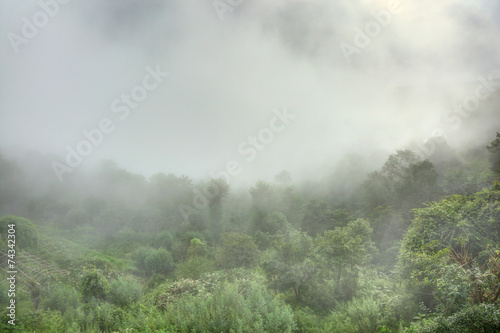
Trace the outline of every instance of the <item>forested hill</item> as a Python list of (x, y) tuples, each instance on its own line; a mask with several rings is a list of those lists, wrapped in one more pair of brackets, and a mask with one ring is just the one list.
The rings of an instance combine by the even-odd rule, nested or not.
[[(295, 179), (286, 170), (243, 190), (224, 179), (195, 180), (183, 175), (158, 174), (148, 178), (124, 170), (111, 161), (105, 161), (97, 169), (76, 171), (60, 182), (42, 156), (30, 152), (24, 162), (0, 155), (0, 263), (6, 272), (8, 259), (15, 259), (18, 271), (15, 294), (15, 326), (9, 320), (12, 284), (3, 276), (0, 285), (0, 331), (11, 332), (469, 332), (500, 332), (500, 133), (492, 133), (491, 142), (466, 151), (455, 151), (443, 143), (426, 159), (410, 150), (394, 151), (377, 170), (367, 170), (362, 166), (365, 156), (353, 154), (346, 157), (321, 180)], [(15, 247), (8, 239), (15, 227)]]

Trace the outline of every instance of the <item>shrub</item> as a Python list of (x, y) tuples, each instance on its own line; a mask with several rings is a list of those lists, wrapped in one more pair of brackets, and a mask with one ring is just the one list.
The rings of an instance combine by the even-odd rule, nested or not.
[(294, 311), (294, 320), (296, 324), (296, 332), (304, 332), (317, 333), (324, 332), (318, 324), (319, 320), (318, 316), (314, 312), (314, 311), (307, 307), (303, 308), (299, 308)]
[(72, 287), (62, 284), (57, 284), (50, 287), (49, 288), (46, 298), (42, 299), (41, 305), (42, 309), (48, 309), (58, 311), (62, 314), (71, 309), (79, 308), (81, 304), (77, 290)]
[(126, 315), (124, 311), (113, 304), (105, 302), (100, 302), (95, 299), (93, 299), (84, 306), (84, 316), (81, 325), (86, 333), (87, 331), (94, 332), (111, 332), (120, 331), (121, 324)]
[(163, 248), (157, 249), (146, 247), (140, 247), (133, 252), (132, 255), (135, 265), (142, 275), (150, 276), (156, 273), (165, 274), (171, 272), (175, 268), (171, 254), (167, 250)]
[(363, 333), (377, 332), (379, 324), (382, 320), (383, 312), (382, 305), (375, 300), (368, 298), (356, 298), (351, 301), (341, 306), (333, 312), (328, 319), (327, 330), (328, 332), (348, 333), (365, 332)]
[(201, 257), (210, 255), (209, 254), (209, 249), (206, 243), (197, 238), (194, 238), (190, 240), (190, 245), (188, 249), (188, 258), (192, 258), (197, 256)]
[(189, 296), (199, 295), (202, 297), (213, 293), (222, 285), (223, 277), (221, 274), (216, 273), (206, 274), (197, 279), (192, 279), (188, 278), (180, 279), (171, 284), (159, 295), (157, 305), (165, 309), (167, 304), (174, 303), (182, 297)]
[(109, 289), (109, 298), (110, 302), (120, 307), (128, 307), (132, 305), (140, 300), (142, 296), (142, 288), (140, 284), (134, 279), (130, 277), (120, 277), (110, 282)]
[(8, 235), (9, 225), (14, 224), (15, 233), (16, 249), (29, 250), (33, 250), (37, 248), (38, 244), (38, 231), (36, 227), (33, 223), (26, 219), (16, 216), (11, 215), (0, 218), (0, 238), (7, 240)]
[(156, 235), (152, 242), (152, 245), (157, 248), (161, 248), (162, 247), (168, 250), (171, 250), (173, 245), (174, 240), (170, 232), (166, 230), (163, 231)]
[(213, 271), (215, 267), (215, 262), (211, 259), (204, 257), (200, 257), (197, 256), (190, 258), (185, 262), (177, 265), (176, 275), (183, 278), (190, 278), (194, 279), (198, 278), (204, 274)]
[(216, 255), (216, 260), (219, 265), (225, 268), (234, 268), (243, 266), (246, 267), (253, 267), (258, 263), (259, 257), (259, 251), (255, 243), (251, 237), (247, 235), (238, 233), (225, 233), (222, 235), (223, 239), (223, 246), (218, 251)]
[(101, 272), (95, 269), (91, 269), (91, 270), (85, 273), (84, 274), (81, 279), (80, 290), (84, 301), (89, 301), (92, 297), (100, 300), (104, 300), (108, 292), (109, 285), (107, 280), (102, 276)]
[(284, 332), (292, 332), (295, 326), (292, 312), (289, 306), (274, 298), (261, 284), (251, 281), (247, 292), (240, 292), (240, 281), (226, 284), (223, 288), (215, 290), (214, 294), (197, 295), (181, 297), (174, 303), (166, 304), (166, 318), (169, 323), (175, 326), (178, 331), (187, 332)]
[(499, 332), (500, 330), (500, 310), (497, 305), (487, 304), (482, 304), (478, 305), (475, 305), (453, 315), (448, 317), (438, 316), (434, 318), (424, 319), (418, 322), (414, 323), (403, 332), (412, 333), (453, 333), (472, 332), (476, 333)]

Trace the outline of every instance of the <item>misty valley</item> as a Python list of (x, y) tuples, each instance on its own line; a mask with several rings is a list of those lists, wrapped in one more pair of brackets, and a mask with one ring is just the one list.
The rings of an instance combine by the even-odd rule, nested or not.
[(500, 333), (500, 1), (480, 0), (293, 0), (216, 0), (198, 1), (136, 0), (1, 0), (0, 5), (0, 169), (0, 333), (210, 333)]

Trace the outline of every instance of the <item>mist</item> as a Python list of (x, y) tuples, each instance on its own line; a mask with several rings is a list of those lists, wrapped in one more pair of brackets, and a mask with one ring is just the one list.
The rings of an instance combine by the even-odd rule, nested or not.
[[(473, 93), (481, 78), (492, 76), (498, 87), (500, 35), (498, 21), (499, 5), (486, 1), (279, 1), (236, 2), (234, 6), (216, 7), (210, 0), (191, 3), (160, 1), (73, 1), (58, 6), (53, 17), (32, 37), (20, 42), (12, 34), (23, 37), (23, 26), (42, 10), (39, 2), (2, 1), (0, 32), (6, 37), (0, 45), (0, 142), (3, 153), (34, 150), (51, 157), (43, 168), (51, 168), (54, 161), (67, 165), (68, 148), (75, 150), (80, 142), (87, 139), (82, 132), (99, 128), (102, 119), (109, 119), (110, 132), (104, 135), (74, 169), (86, 168), (109, 158), (127, 170), (148, 177), (159, 172), (189, 175), (195, 178), (206, 178), (226, 169), (229, 161), (236, 161), (241, 169), (231, 184), (249, 183), (269, 178), (286, 168), (296, 180), (315, 178), (326, 169), (330, 169), (348, 153), (372, 154), (383, 150), (387, 155), (397, 149), (420, 145), (437, 135), (443, 136), (452, 147), (462, 147), (473, 139), (487, 141), (499, 124), (495, 108), (498, 92), (481, 102), (472, 116), (460, 113), (453, 108)], [(121, 99), (142, 83), (151, 70), (165, 73), (153, 88), (132, 109)], [(269, 126), (277, 111), (292, 115), (279, 131), (261, 131)], [(381, 23), (368, 42), (357, 34), (377, 22), (377, 16)], [(252, 146), (249, 137), (258, 137), (257, 146)], [(345, 45), (357, 49), (350, 54), (346, 52)]]

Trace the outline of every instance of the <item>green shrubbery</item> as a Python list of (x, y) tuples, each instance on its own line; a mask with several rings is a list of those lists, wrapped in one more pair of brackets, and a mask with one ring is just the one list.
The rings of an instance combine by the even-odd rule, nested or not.
[(156, 249), (148, 247), (141, 247), (132, 252), (132, 258), (134, 262), (139, 274), (142, 275), (150, 276), (156, 273), (165, 274), (169, 273), (173, 271), (175, 267), (171, 254), (166, 249), (162, 248)]
[(215, 260), (205, 257), (193, 257), (188, 259), (184, 262), (177, 265), (176, 275), (183, 278), (197, 278), (206, 273), (213, 271), (215, 268)]
[(252, 237), (244, 234), (236, 233), (226, 233), (222, 235), (222, 247), (217, 250), (216, 259), (218, 265), (225, 268), (248, 267), (253, 267), (258, 263), (259, 257), (259, 251)]
[[(178, 208), (194, 202), (194, 184), (188, 177), (156, 176), (149, 181), (112, 168), (95, 184), (105, 182), (93, 198), (83, 199), (92, 192), (71, 192), (71, 182), (41, 198), (27, 195), (28, 200), (17, 203), (14, 211), (44, 223), (38, 226), (20, 217), (6, 216), (0, 219), (0, 245), (6, 250), (6, 224), (15, 223), (18, 250), (28, 250), (46, 261), (34, 264), (34, 270), (52, 271), (54, 265), (70, 273), (27, 283), (27, 292), (16, 295), (18, 321), (15, 328), (6, 324), (6, 307), (0, 308), (0, 330), (26, 333), (39, 332), (318, 332), (405, 332), (460, 332), (500, 332), (499, 287), (500, 283), (500, 185), (473, 194), (474, 189), (483, 188), (491, 178), (483, 164), (478, 168), (464, 167), (455, 173), (442, 173), (444, 166), (436, 167), (429, 161), (421, 161), (409, 150), (391, 155), (380, 171), (369, 175), (367, 181), (357, 180), (358, 188), (334, 195), (314, 193), (308, 187), (294, 188), (283, 172), (275, 184), (260, 182), (247, 193), (226, 196), (225, 190), (209, 200), (207, 209), (191, 214), (188, 222)], [(0, 282), (0, 304), (8, 304), (6, 279)], [(424, 202), (440, 198), (441, 193), (469, 193), (451, 196), (429, 204)], [(0, 209), (11, 212), (10, 205), (0, 203)]]
[(62, 314), (69, 310), (78, 308), (81, 306), (80, 297), (77, 290), (70, 286), (62, 284), (55, 284), (50, 286), (46, 292), (46, 297), (42, 301), (40, 305), (42, 309), (46, 309), (56, 311), (58, 311)]
[(38, 231), (35, 225), (30, 221), (24, 218), (16, 216), (11, 215), (0, 218), (0, 241), (4, 242), (2, 247), (2, 249), (7, 249), (7, 234), (8, 236), (9, 225), (15, 225), (14, 229), (15, 231), (15, 248), (21, 250), (35, 250), (38, 245)]
[(500, 332), (500, 309), (498, 305), (486, 304), (480, 304), (462, 310), (449, 317), (445, 317), (441, 315), (428, 319), (424, 319), (418, 322), (414, 323), (403, 332), (410, 333), (462, 333), (466, 332), (477, 333), (481, 333)]
[(131, 277), (119, 277), (116, 279), (111, 281), (109, 285), (109, 295), (108, 297), (109, 301), (117, 306), (124, 308), (130, 307), (141, 299), (143, 293), (141, 285), (137, 281)]
[(281, 333), (292, 332), (294, 325), (293, 315), (289, 306), (276, 299), (261, 285), (255, 282), (251, 282), (246, 292), (240, 292), (241, 280), (226, 284), (212, 293), (205, 292), (185, 293), (174, 302), (165, 303), (165, 315), (168, 322), (179, 332), (277, 332)]

